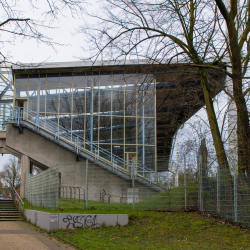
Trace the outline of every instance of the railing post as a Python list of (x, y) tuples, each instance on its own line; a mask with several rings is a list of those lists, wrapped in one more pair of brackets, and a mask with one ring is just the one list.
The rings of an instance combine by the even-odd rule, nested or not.
[(80, 187), (78, 187), (79, 193), (79, 205), (80, 203)]
[(79, 136), (77, 136), (76, 139), (76, 150), (78, 156), (79, 153)]
[(23, 108), (20, 108), (20, 118), (22, 122), (23, 119)]
[(85, 189), (82, 187), (84, 193), (83, 194), (84, 204), (85, 202)]
[(95, 160), (99, 160), (99, 147), (98, 150), (96, 147), (95, 150)]
[(71, 203), (72, 195), (72, 187), (69, 187), (70, 191), (70, 201)]
[(40, 128), (40, 123), (39, 114), (37, 114), (36, 117), (36, 126), (39, 131)]
[(133, 162), (132, 169), (133, 167), (132, 172), (132, 186), (133, 200), (133, 210), (135, 207), (134, 196), (135, 196), (134, 192), (135, 178), (135, 167)]
[(117, 163), (116, 165), (117, 160), (116, 160), (115, 156), (112, 156), (112, 161), (113, 165), (112, 163), (113, 169), (116, 169), (117, 167)]
[(86, 210), (88, 207), (88, 158), (86, 161)]
[(20, 123), (20, 107), (18, 107), (18, 118), (17, 116), (18, 122), (18, 127)]

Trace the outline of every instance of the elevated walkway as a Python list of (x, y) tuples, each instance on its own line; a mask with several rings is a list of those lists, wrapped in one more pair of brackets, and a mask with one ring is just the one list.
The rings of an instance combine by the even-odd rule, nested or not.
[[(33, 124), (29, 122), (25, 121), (21, 121), (19, 125), (15, 122), (11, 122), (12, 126), (17, 128), (20, 126), (24, 128), (28, 129), (56, 144), (70, 151), (75, 154), (76, 160), (76, 161), (80, 161), (80, 157), (81, 157), (88, 160), (93, 163), (126, 180), (131, 180), (131, 176), (130, 171), (115, 164), (109, 163), (107, 159), (101, 157), (90, 151), (86, 149), (80, 150), (77, 154), (77, 150), (74, 146), (62, 139), (55, 138), (55, 136), (43, 129), (39, 129)], [(139, 175), (136, 175), (135, 180), (140, 183), (157, 191), (160, 192), (165, 190), (166, 189), (160, 186), (160, 185), (153, 182)], [(42, 162), (39, 158), (40, 165), (48, 165), (44, 162)], [(36, 157), (32, 155), (32, 160)], [(7, 129), (9, 132), (11, 129)], [(8, 128), (9, 124), (7, 127)]]
[[(92, 200), (99, 200), (99, 194), (100, 190), (108, 185), (114, 196), (121, 196), (122, 189), (131, 187), (131, 181), (134, 180), (137, 186), (145, 189), (144, 196), (141, 200), (151, 196), (158, 192), (165, 191), (164, 181), (158, 173), (139, 165), (132, 166), (122, 159), (114, 155), (111, 155), (109, 151), (105, 150), (73, 133), (61, 127), (42, 116), (32, 111), (22, 108), (12, 110), (9, 122), (7, 126), (5, 141), (5, 147), (19, 155), (24, 156), (26, 160), (21, 159), (22, 163), (26, 161), (26, 168), (22, 168), (22, 172), (29, 170), (29, 161), (34, 162), (36, 166), (45, 169), (56, 165), (57, 163), (62, 176), (62, 185), (76, 186), (85, 186), (86, 162), (88, 159), (90, 173), (100, 174), (106, 178), (105, 180), (93, 181), (89, 183), (93, 191)], [(71, 183), (70, 178), (72, 169), (77, 169), (79, 178), (78, 183)], [(106, 183), (108, 178), (109, 184)]]

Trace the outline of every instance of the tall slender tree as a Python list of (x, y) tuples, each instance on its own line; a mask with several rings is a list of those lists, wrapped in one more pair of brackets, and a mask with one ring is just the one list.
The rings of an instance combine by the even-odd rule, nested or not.
[[(244, 89), (244, 77), (246, 77), (250, 51), (249, 41), (250, 22), (249, 18), (250, 4), (248, 0), (239, 1), (231, 0), (227, 7), (222, 0), (209, 1), (205, 0), (165, 0), (145, 1), (125, 0), (103, 0), (101, 12), (89, 15), (98, 19), (96, 26), (86, 24), (81, 30), (92, 43), (93, 59), (111, 57), (116, 60), (132, 58), (145, 59), (153, 63), (180, 63), (189, 67), (193, 74), (199, 75), (205, 101), (208, 119), (218, 162), (221, 168), (229, 170), (229, 164), (214, 108), (211, 87), (215, 86), (223, 90), (235, 101), (237, 109), (238, 137), (238, 159), (239, 171), (250, 174), (249, 153), (249, 120), (245, 98), (249, 91)], [(233, 94), (229, 91), (227, 87), (218, 82), (211, 74), (215, 71), (220, 71), (233, 81)]]

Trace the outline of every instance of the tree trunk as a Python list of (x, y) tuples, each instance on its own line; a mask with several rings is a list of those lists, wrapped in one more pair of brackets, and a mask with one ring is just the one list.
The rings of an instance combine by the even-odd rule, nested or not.
[(203, 91), (207, 112), (207, 114), (209, 122), (214, 145), (218, 162), (219, 165), (221, 170), (224, 169), (229, 171), (229, 166), (221, 136), (219, 129), (217, 120), (214, 109), (213, 102), (209, 85), (207, 78), (207, 75), (204, 69), (198, 69), (200, 76)]
[(238, 152), (238, 171), (242, 173), (247, 172), (247, 173), (249, 177), (250, 171), (250, 136), (249, 121), (248, 112), (245, 99), (242, 92), (242, 80), (240, 75), (239, 77), (235, 77), (235, 79), (233, 79), (233, 86), (234, 96), (237, 112), (237, 122)]

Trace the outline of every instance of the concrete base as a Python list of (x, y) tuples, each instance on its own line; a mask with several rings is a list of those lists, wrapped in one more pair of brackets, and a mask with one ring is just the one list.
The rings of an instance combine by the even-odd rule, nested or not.
[(100, 227), (103, 223), (107, 226), (115, 226), (118, 224), (123, 226), (128, 224), (128, 215), (124, 214), (65, 214), (61, 213), (57, 214), (53, 214), (34, 210), (27, 210), (26, 208), (24, 213), (27, 219), (41, 228), (45, 229), (49, 231), (55, 229), (64, 229), (68, 228), (72, 229), (80, 227), (83, 228), (91, 227), (95, 228), (96, 227)]
[(30, 170), (30, 161), (28, 156), (24, 155), (22, 155), (21, 158), (21, 174), (20, 191), (20, 195), (22, 199), (25, 198), (25, 173)]

